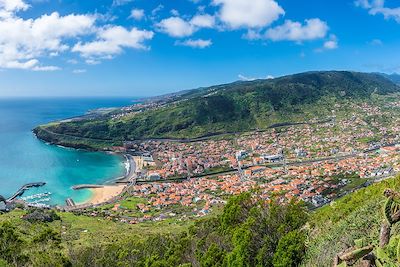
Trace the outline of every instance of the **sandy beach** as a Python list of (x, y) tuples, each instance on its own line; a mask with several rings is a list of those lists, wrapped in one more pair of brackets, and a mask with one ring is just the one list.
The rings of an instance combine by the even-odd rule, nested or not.
[(94, 188), (90, 189), (93, 195), (85, 204), (98, 204), (106, 202), (111, 199), (119, 195), (123, 190), (125, 186), (123, 185), (113, 185), (109, 186), (105, 186), (100, 188)]
[[(78, 205), (85, 205), (90, 204), (94, 205), (101, 204), (108, 201), (122, 193), (126, 185), (103, 185), (105, 186), (99, 185), (77, 185), (75, 190), (83, 189), (87, 189), (91, 191), (92, 195), (88, 200), (83, 202)], [(135, 172), (136, 168), (136, 164), (133, 157), (129, 155), (125, 155), (126, 161), (125, 166), (126, 164), (126, 174), (122, 177), (117, 180), (126, 180), (127, 182), (131, 182), (137, 177)]]

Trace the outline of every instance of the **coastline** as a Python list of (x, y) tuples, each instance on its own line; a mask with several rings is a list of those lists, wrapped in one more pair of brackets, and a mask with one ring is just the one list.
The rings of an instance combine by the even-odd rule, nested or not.
[(89, 205), (96, 205), (104, 203), (120, 195), (124, 190), (126, 186), (124, 185), (104, 185), (104, 186), (97, 188), (92, 188), (88, 189), (91, 193), (91, 194), (90, 198), (83, 202), (78, 204)]
[(106, 152), (108, 153), (118, 155), (122, 155), (126, 160), (124, 164), (126, 172), (124, 176), (115, 178), (109, 181), (107, 181), (99, 185), (85, 185), (77, 190), (81, 189), (85, 189), (90, 191), (91, 195), (90, 197), (78, 204), (80, 205), (96, 205), (100, 204), (105, 203), (120, 195), (125, 189), (129, 185), (125, 184), (117, 184), (117, 182), (121, 182), (123, 180), (130, 181), (134, 178), (134, 174), (136, 167), (132, 159), (128, 154), (124, 154), (113, 152)]
[(83, 188), (78, 185), (73, 186), (81, 187), (74, 190), (86, 189), (90, 192), (90, 196), (76, 204), (81, 205), (96, 205), (100, 204), (105, 203), (118, 196), (123, 192), (127, 185), (116, 184), (117, 182), (126, 181), (131, 181), (133, 177), (136, 167), (132, 160), (130, 156), (125, 153), (120, 153), (113, 151), (108, 151), (78, 147), (63, 145), (49, 142), (39, 137), (35, 131), (32, 131), (35, 138), (50, 146), (55, 146), (59, 147), (63, 149), (67, 149), (80, 151), (97, 152), (119, 156), (125, 159), (123, 163), (125, 171), (125, 174), (122, 176), (115, 177), (99, 184), (93, 185), (83, 185)]
[[(129, 97), (114, 98), (82, 97), (71, 98), (67, 97), (58, 97), (54, 98), (42, 97), (16, 98), (2, 99), (0, 106), (0, 112), (2, 120), (2, 125), (0, 133), (2, 147), (1, 151), (0, 174), (0, 194), (6, 197), (10, 197), (14, 193), (22, 186), (27, 183), (40, 181), (48, 183), (42, 188), (33, 188), (25, 193), (24, 197), (49, 192), (52, 196), (40, 198), (40, 203), (55, 207), (65, 206), (65, 199), (71, 197), (79, 203), (88, 199), (92, 193), (88, 191), (72, 191), (72, 187), (77, 184), (89, 183), (112, 185), (114, 179), (126, 173), (124, 155), (110, 156), (108, 151), (104, 151), (101, 147), (97, 149), (86, 147), (76, 147), (48, 142), (38, 136), (33, 129), (40, 125), (66, 118), (80, 116), (90, 110), (105, 107), (121, 107), (130, 106), (133, 98)], [(35, 203), (37, 199), (28, 199), (28, 202)], [(12, 127), (11, 133), (8, 127)]]

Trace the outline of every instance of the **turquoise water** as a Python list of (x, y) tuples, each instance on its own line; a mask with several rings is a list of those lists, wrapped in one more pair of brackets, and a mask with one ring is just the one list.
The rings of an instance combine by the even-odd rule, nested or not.
[(32, 182), (47, 182), (46, 186), (28, 191), (24, 196), (51, 191), (51, 199), (47, 204), (64, 204), (66, 198), (71, 197), (78, 203), (87, 199), (91, 195), (88, 190), (75, 191), (70, 188), (74, 185), (81, 184), (103, 183), (125, 174), (124, 161), (122, 157), (103, 153), (81, 151), (48, 145), (36, 139), (31, 131), (37, 125), (56, 120), (81, 115), (91, 109), (103, 107), (115, 107), (128, 105), (132, 103), (132, 99), (123, 98), (113, 99), (100, 98), (96, 99), (61, 98), (8, 98), (0, 99), (0, 195), (8, 197), (14, 193), (24, 184)]

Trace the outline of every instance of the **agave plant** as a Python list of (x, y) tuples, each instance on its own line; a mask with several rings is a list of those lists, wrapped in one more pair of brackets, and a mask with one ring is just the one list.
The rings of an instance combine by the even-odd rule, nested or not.
[(400, 235), (392, 235), (391, 233), (392, 227), (400, 221), (400, 193), (394, 191), (390, 189), (386, 189), (383, 195), (387, 198), (383, 208), (384, 220), (382, 224), (380, 232), (379, 244), (378, 248), (371, 244), (366, 245), (364, 239), (356, 240), (354, 246), (337, 255), (335, 259), (334, 266), (341, 267), (352, 266), (361, 260), (364, 266), (391, 267), (400, 266)]

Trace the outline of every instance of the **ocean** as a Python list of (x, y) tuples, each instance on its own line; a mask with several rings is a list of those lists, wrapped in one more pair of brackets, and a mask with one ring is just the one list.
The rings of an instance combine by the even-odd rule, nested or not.
[(61, 119), (68, 118), (84, 114), (89, 110), (104, 107), (119, 107), (133, 104), (133, 98), (0, 98), (0, 194), (7, 198), (13, 194), (24, 184), (34, 182), (47, 182), (44, 187), (27, 191), (23, 197), (50, 192), (49, 196), (41, 199), (44, 204), (57, 205), (65, 205), (65, 199), (71, 197), (77, 204), (86, 200), (91, 196), (89, 190), (73, 191), (71, 187), (78, 184), (91, 184), (104, 183), (125, 174), (125, 166), (123, 157), (99, 152), (90, 152), (59, 147), (46, 144), (35, 138), (31, 130), (37, 125)]

